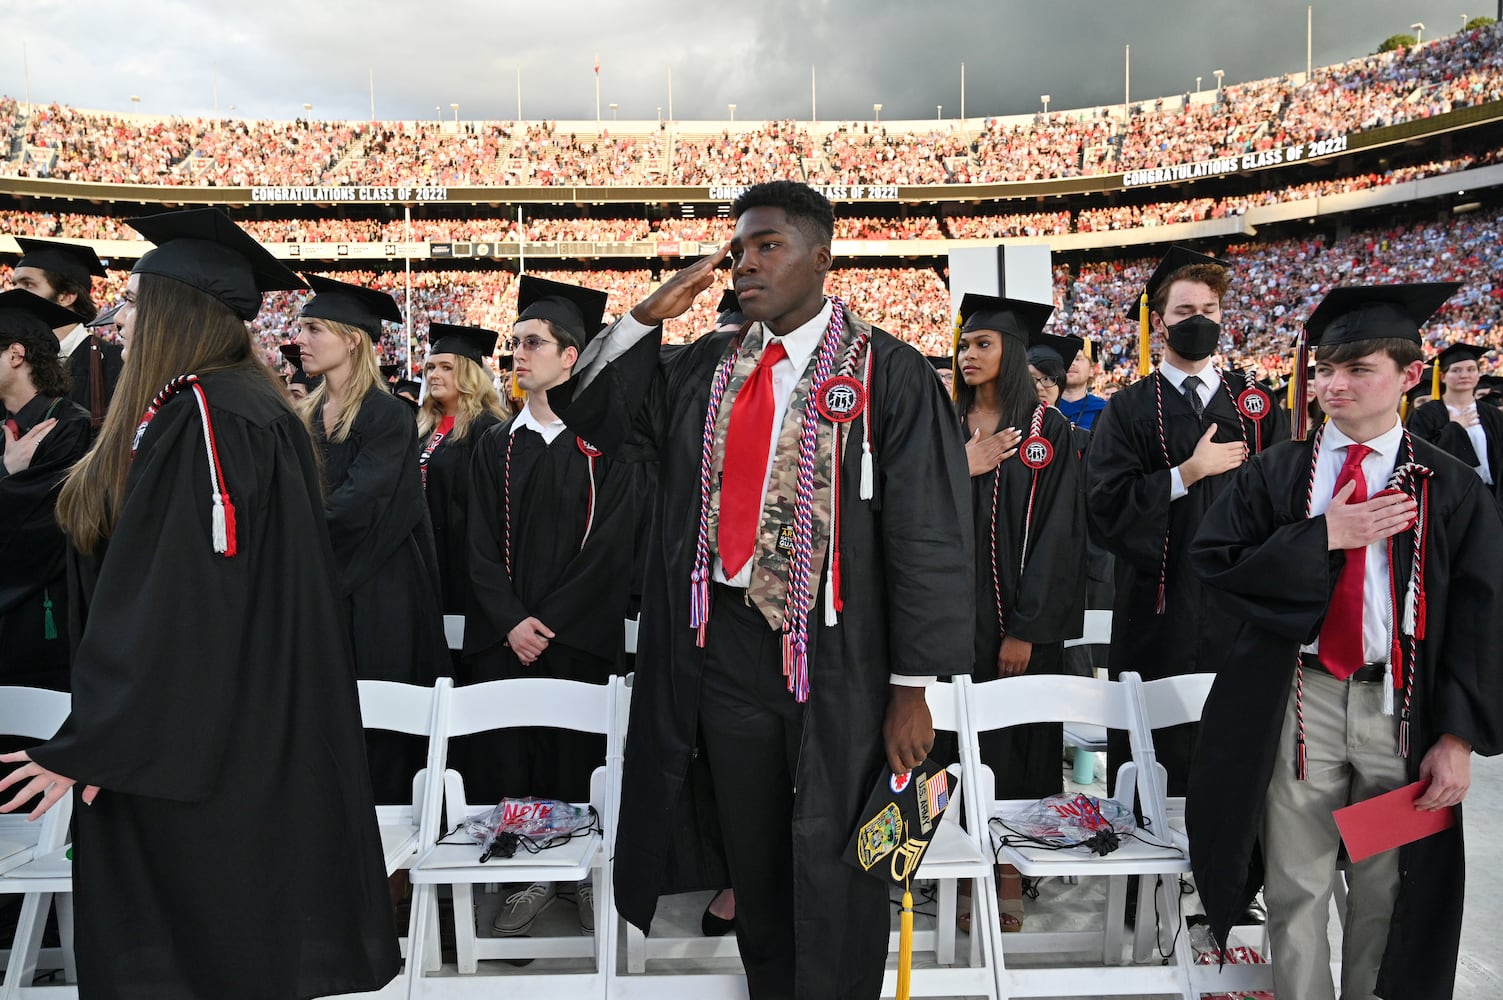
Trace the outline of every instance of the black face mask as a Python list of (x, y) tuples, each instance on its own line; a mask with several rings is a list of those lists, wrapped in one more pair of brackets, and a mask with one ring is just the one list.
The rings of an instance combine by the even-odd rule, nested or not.
[(1166, 328), (1168, 345), (1181, 357), (1189, 361), (1197, 361), (1205, 359), (1215, 352), (1218, 345), (1221, 329), (1219, 324), (1203, 315), (1198, 314)]

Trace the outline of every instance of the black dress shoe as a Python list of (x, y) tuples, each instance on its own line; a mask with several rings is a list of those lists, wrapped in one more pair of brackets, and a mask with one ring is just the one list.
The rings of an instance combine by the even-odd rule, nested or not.
[(713, 897), (703, 914), (701, 924), (702, 935), (706, 937), (721, 937), (730, 932), (734, 927), (734, 918), (728, 919), (717, 916), (711, 912), (710, 907), (713, 903)]
[(1267, 918), (1267, 910), (1260, 898), (1255, 898), (1237, 921), (1237, 925), (1261, 925), (1265, 923)]

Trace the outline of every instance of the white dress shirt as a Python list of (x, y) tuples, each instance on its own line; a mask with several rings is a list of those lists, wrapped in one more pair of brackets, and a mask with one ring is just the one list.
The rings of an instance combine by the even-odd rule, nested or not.
[[(1221, 377), (1213, 365), (1207, 364), (1200, 372), (1192, 374), (1202, 380), (1197, 392), (1202, 404), (1202, 409), (1208, 408), (1215, 393), (1221, 384)], [(1162, 376), (1170, 382), (1176, 392), (1183, 396), (1183, 381), (1193, 375), (1165, 362), (1161, 363), (1159, 371)], [(1176, 466), (1171, 469), (1171, 503), (1187, 495), (1188, 489), (1184, 483), (1180, 467)]]
[(543, 437), (545, 444), (551, 445), (558, 435), (566, 429), (563, 421), (557, 418), (545, 425), (535, 416), (529, 406), (524, 406), (513, 422), (508, 434), (514, 435), (518, 429), (525, 427), (534, 431)]
[[(1391, 633), (1393, 614), (1387, 540), (1382, 539), (1367, 546), (1363, 590), (1363, 644), (1365, 662), (1386, 663), (1391, 659)], [(1309, 517), (1322, 516), (1330, 506), (1338, 474), (1346, 459), (1347, 446), (1355, 443), (1331, 421), (1325, 427), (1314, 472)], [(1403, 435), (1403, 427), (1395, 414), (1393, 428), (1381, 435), (1362, 443), (1374, 450), (1363, 459), (1362, 468), (1369, 498), (1385, 488), (1395, 468), (1399, 448)], [(1318, 652), (1318, 640), (1301, 650), (1310, 653)]]
[(67, 359), (83, 343), (87, 340), (90, 334), (88, 328), (82, 323), (78, 323), (71, 330), (59, 343), (59, 353), (62, 358)]
[[(1479, 419), (1478, 422), (1464, 428), (1480, 463), (1473, 467), (1486, 484), (1492, 485), (1494, 481), (1488, 455), (1486, 432)], [(1466, 412), (1476, 413), (1478, 407), (1474, 401), (1470, 406), (1463, 408), (1453, 407), (1447, 404), (1448, 413), (1454, 417)]]

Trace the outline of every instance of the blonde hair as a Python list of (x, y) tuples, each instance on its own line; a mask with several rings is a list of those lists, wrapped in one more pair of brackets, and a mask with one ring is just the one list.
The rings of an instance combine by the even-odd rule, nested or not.
[(57, 520), (77, 550), (88, 556), (113, 533), (123, 504), (136, 427), (154, 397), (171, 380), (188, 373), (200, 375), (232, 368), (258, 373), (272, 385), (277, 379), (255, 358), (248, 327), (218, 300), (184, 283), (162, 276), (141, 274), (136, 303), (136, 317), (128, 355), (99, 436), (87, 454), (70, 471), (62, 487), (56, 509)]
[[(319, 322), (350, 344), (353, 362), (349, 386), (342, 400), (333, 430), (327, 437), (328, 443), (337, 444), (347, 440), (365, 398), (371, 388), (380, 387), (385, 389), (373, 344), (367, 332), (355, 326), (321, 318)], [(322, 423), (322, 410), (328, 394), (329, 379), (325, 377), (322, 384), (305, 398), (300, 405), (301, 414), (310, 427)]]
[[(454, 426), (448, 437), (453, 441), (463, 440), (474, 420), (484, 413), (490, 413), (504, 421), (508, 416), (500, 396), (484, 366), (465, 356), (455, 354), (453, 366), (454, 382), (458, 396)], [(420, 408), (417, 419), (419, 437), (424, 438), (431, 434), (444, 415), (443, 407), (430, 392)]]

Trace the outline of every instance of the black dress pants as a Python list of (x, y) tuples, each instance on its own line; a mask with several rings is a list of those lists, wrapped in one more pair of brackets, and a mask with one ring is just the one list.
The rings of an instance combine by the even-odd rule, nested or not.
[(781, 672), (781, 634), (771, 629), (760, 612), (746, 604), (741, 590), (716, 585), (707, 632), (700, 706), (700, 725), (713, 784), (731, 882), (736, 894), (736, 933), (752, 1000), (781, 1000), (794, 997), (795, 963), (792, 828), (795, 779), (803, 733), (804, 707), (795, 701)]

